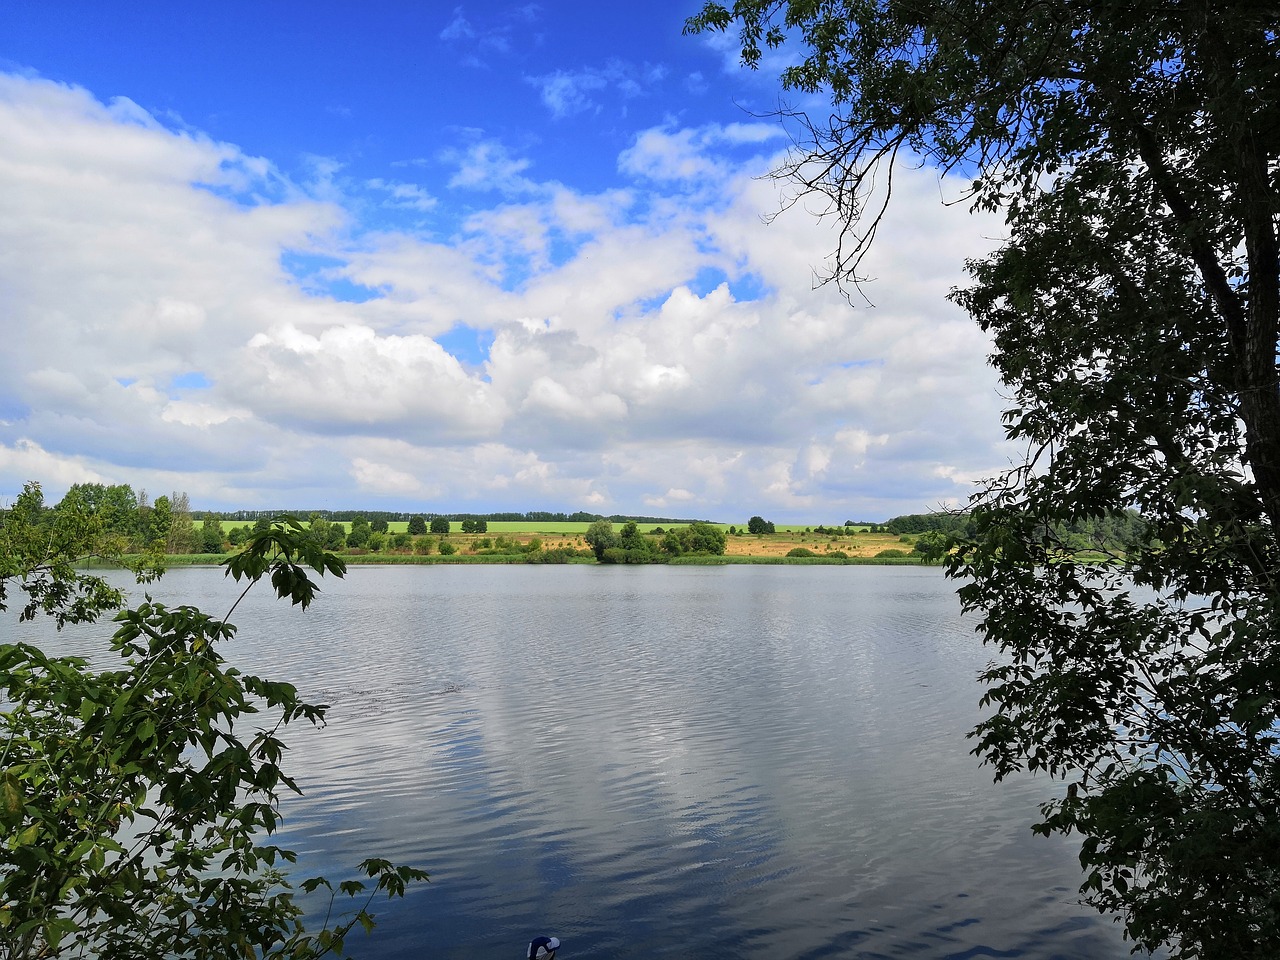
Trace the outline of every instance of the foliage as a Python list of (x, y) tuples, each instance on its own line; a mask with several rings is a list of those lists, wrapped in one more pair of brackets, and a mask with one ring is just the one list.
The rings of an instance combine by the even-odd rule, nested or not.
[(433, 517), (430, 522), (430, 533), (438, 535), (447, 535), (450, 531), (451, 527), (450, 522), (447, 518), (441, 517)]
[(936, 532), (958, 534), (965, 530), (969, 522), (967, 513), (939, 511), (926, 514), (911, 514), (894, 517), (875, 531), (882, 531), (898, 535)]
[[(561, 564), (568, 563), (582, 555), (572, 547), (562, 546), (549, 549), (530, 552), (525, 555), (525, 562), (533, 564)], [(587, 552), (587, 556), (592, 556), (591, 552)]]
[(451, 556), (457, 553), (457, 547), (449, 541), (445, 540), (441, 540), (439, 543), (439, 553), (444, 556)]
[[(358, 867), (367, 880), (343, 881), (335, 895), (361, 898), (354, 913), (311, 935), (301, 926), (302, 911), (281, 868), (296, 856), (264, 840), (278, 823), (280, 792), (298, 789), (281, 767), (283, 728), (295, 721), (322, 723), (325, 708), (304, 702), (291, 684), (248, 675), (226, 666), (216, 649), (236, 628), (188, 606), (171, 608), (149, 600), (119, 614), (110, 649), (120, 660), (116, 669), (94, 670), (83, 657), (51, 657), (33, 644), (0, 644), (0, 690), (8, 706), (0, 716), (0, 817), (7, 840), (0, 848), (0, 956), (8, 960), (88, 956), (109, 960), (146, 956), (307, 958), (343, 953), (345, 936), (358, 924), (368, 930), (374, 922), (366, 907), (377, 891), (399, 896), (423, 872), (371, 857)], [(110, 512), (80, 498), (62, 504), (51, 520), (42, 514), (38, 486), (30, 483), (14, 507), (0, 518), (0, 612), (11, 582), (33, 599), (20, 616), (43, 610), (59, 623), (90, 622), (121, 605), (121, 593), (92, 576), (67, 568), (66, 562), (111, 546)], [(267, 576), (278, 595), (306, 608), (319, 590), (304, 568), (341, 577), (343, 561), (319, 548), (292, 518), (283, 518), (226, 562), (228, 574), (250, 586)], [(259, 728), (245, 740), (242, 724), (262, 710)], [(323, 877), (301, 882), (304, 890), (332, 887)]]
[(221, 553), (228, 542), (220, 520), (210, 512), (205, 514), (200, 531), (200, 541), (206, 553)]
[(921, 555), (926, 563), (934, 563), (939, 562), (946, 556), (952, 545), (950, 538), (946, 535), (938, 531), (928, 531), (918, 536), (913, 546), (913, 552)]
[(347, 546), (347, 533), (343, 524), (339, 522), (330, 522), (322, 545), (329, 550), (340, 550)]
[(427, 533), (427, 528), (425, 518), (421, 516), (415, 515), (409, 519), (407, 533), (412, 536), (419, 536)]
[(170, 498), (170, 522), (166, 542), (166, 552), (172, 554), (183, 554), (195, 551), (199, 540), (192, 517), (188, 495), (184, 492), (180, 493), (175, 491)]
[(618, 546), (618, 541), (613, 529), (612, 521), (601, 519), (592, 522), (588, 527), (584, 537), (585, 541), (595, 555), (598, 560), (602, 560), (606, 550)]
[(684, 527), (679, 527), (668, 530), (663, 539), (663, 549), (673, 556), (687, 554), (710, 555), (724, 555), (727, 539), (726, 534), (711, 524), (695, 521)]
[(351, 528), (346, 537), (346, 546), (350, 548), (361, 549), (369, 545), (370, 538), (373, 532), (370, 523), (363, 515), (354, 518), (351, 523)]
[[(1027, 448), (1027, 462), (994, 481), (972, 507), (972, 527), (948, 562), (985, 638), (1001, 655), (984, 676), (991, 715), (978, 727), (976, 752), (1000, 777), (1028, 768), (1066, 780), (1061, 797), (1043, 805), (1039, 831), (1081, 834), (1085, 897), (1100, 909), (1119, 912), (1139, 947), (1167, 946), (1174, 958), (1280, 956), (1280, 392), (1276, 364), (1280, 311), (1280, 8), (1269, 2), (1141, 4), (1006, 0), (737, 1), (731, 11), (713, 2), (688, 24), (691, 30), (739, 28), (744, 62), (758, 64), (763, 49), (798, 41), (803, 49), (783, 81), (799, 91), (826, 91), (837, 110), (829, 122), (799, 124), (808, 139), (787, 166), (801, 193), (825, 195), (844, 224), (833, 275), (852, 282), (892, 191), (894, 161), (903, 155), (970, 178), (968, 195), (978, 207), (1005, 212), (1007, 239), (995, 255), (970, 265), (974, 285), (954, 296), (992, 337), (994, 363), (1012, 397), (1006, 433)], [(1121, 521), (1132, 509), (1141, 528), (1113, 558), (1085, 554), (1070, 525)]]
[(749, 520), (747, 529), (750, 534), (771, 534), (776, 532), (776, 528), (774, 523), (766, 520), (759, 516), (752, 516)]
[(482, 534), (488, 532), (488, 519), (466, 518), (461, 523), (461, 531), (464, 533), (477, 533)]
[(69, 494), (54, 512), (45, 509), (41, 485), (30, 481), (9, 509), (0, 513), (0, 613), (8, 609), (10, 585), (16, 584), (25, 595), (18, 619), (28, 622), (41, 614), (52, 617), (59, 629), (65, 624), (93, 620), (101, 611), (119, 608), (123, 603), (123, 593), (103, 578), (77, 569), (75, 565), (89, 560), (119, 562), (137, 575), (139, 582), (149, 581), (163, 572), (163, 558), (158, 552), (131, 558), (122, 556), (127, 545), (114, 530), (113, 517), (85, 498)]
[(816, 552), (808, 548), (802, 547), (795, 547), (787, 552), (786, 557), (791, 558), (814, 557), (819, 556)]

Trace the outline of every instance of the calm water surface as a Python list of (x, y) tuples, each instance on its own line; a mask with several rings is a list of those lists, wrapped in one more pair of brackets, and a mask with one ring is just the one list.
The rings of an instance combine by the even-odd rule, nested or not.
[[(995, 785), (970, 755), (964, 733), (978, 720), (976, 675), (988, 658), (939, 570), (904, 567), (438, 567), (353, 568), (344, 581), (326, 581), (319, 601), (304, 615), (260, 588), (235, 611), (241, 634), (225, 653), (243, 668), (295, 682), (310, 699), (332, 704), (326, 729), (294, 731), (288, 766), (307, 795), (286, 801), (283, 843), (300, 851), (299, 877), (325, 871), (334, 880), (374, 853), (425, 868), (433, 878), (400, 902), (378, 904), (375, 935), (350, 944), (365, 958), (518, 958), (534, 933), (558, 935), (563, 959), (659, 957), (756, 958), (1119, 958), (1129, 956), (1116, 925), (1076, 904), (1079, 869), (1071, 843), (1031, 837), (1028, 826), (1053, 784), (1030, 778)], [(219, 571), (178, 569), (151, 588), (154, 596), (224, 614), (236, 592)]]

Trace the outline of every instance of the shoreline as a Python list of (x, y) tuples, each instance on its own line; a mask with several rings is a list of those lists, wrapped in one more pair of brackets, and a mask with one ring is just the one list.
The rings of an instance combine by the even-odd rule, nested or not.
[[(912, 556), (898, 557), (793, 557), (762, 555), (684, 555), (658, 563), (640, 564), (604, 564), (592, 558), (573, 558), (560, 562), (530, 560), (527, 554), (495, 555), (438, 555), (336, 554), (349, 566), (481, 564), (500, 565), (561, 565), (566, 564), (612, 566), (690, 565), (698, 566), (753, 565), (873, 565), (942, 566), (928, 563), (922, 558)], [(233, 553), (221, 554), (176, 554), (165, 556), (165, 567), (220, 567)], [(104, 561), (92, 561), (77, 565), (86, 568), (117, 568), (123, 565)]]

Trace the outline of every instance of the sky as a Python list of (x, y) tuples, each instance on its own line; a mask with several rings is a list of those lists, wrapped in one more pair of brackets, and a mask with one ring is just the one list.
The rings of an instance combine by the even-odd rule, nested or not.
[(0, 505), (37, 479), (52, 503), (74, 482), (127, 483), (151, 496), (185, 491), (196, 510), (319, 508), (461, 513), (538, 510), (786, 522), (873, 521), (960, 503), (1013, 459), (1000, 428), (1001, 398), (985, 335), (945, 295), (965, 282), (964, 261), (994, 249), (1003, 226), (956, 203), (965, 186), (926, 167), (902, 170), (858, 293), (818, 283), (836, 243), (836, 227), (812, 198), (788, 205), (789, 185), (770, 176), (792, 144), (776, 114), (781, 105), (826, 113), (822, 101), (785, 96), (776, 77), (787, 55), (770, 56), (758, 72), (743, 70), (732, 38), (681, 35), (698, 2), (335, 3), (110, 4), (70, 1), (0, 4)]

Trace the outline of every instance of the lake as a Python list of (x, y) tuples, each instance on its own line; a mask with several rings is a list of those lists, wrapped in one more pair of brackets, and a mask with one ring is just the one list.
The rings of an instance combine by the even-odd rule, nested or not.
[[(365, 856), (380, 855), (427, 869), (433, 878), (399, 902), (375, 904), (379, 924), (370, 939), (353, 933), (352, 951), (364, 958), (518, 958), (536, 933), (560, 936), (562, 960), (657, 957), (754, 958), (1121, 958), (1130, 955), (1116, 924), (1077, 904), (1080, 873), (1073, 842), (1032, 837), (1029, 826), (1054, 783), (1029, 777), (993, 784), (963, 736), (979, 720), (977, 674), (989, 658), (940, 570), (914, 567), (469, 566), (353, 567), (345, 580), (325, 579), (319, 600), (304, 614), (259, 586), (235, 611), (240, 636), (223, 652), (242, 668), (296, 683), (310, 699), (332, 704), (326, 729), (294, 729), (287, 766), (307, 795), (287, 800), (281, 842), (300, 851), (299, 877), (325, 871), (334, 882)], [(224, 615), (238, 591), (214, 569), (175, 569), (150, 588), (154, 597)], [(58, 638), (67, 651), (91, 650), (90, 631)]]

